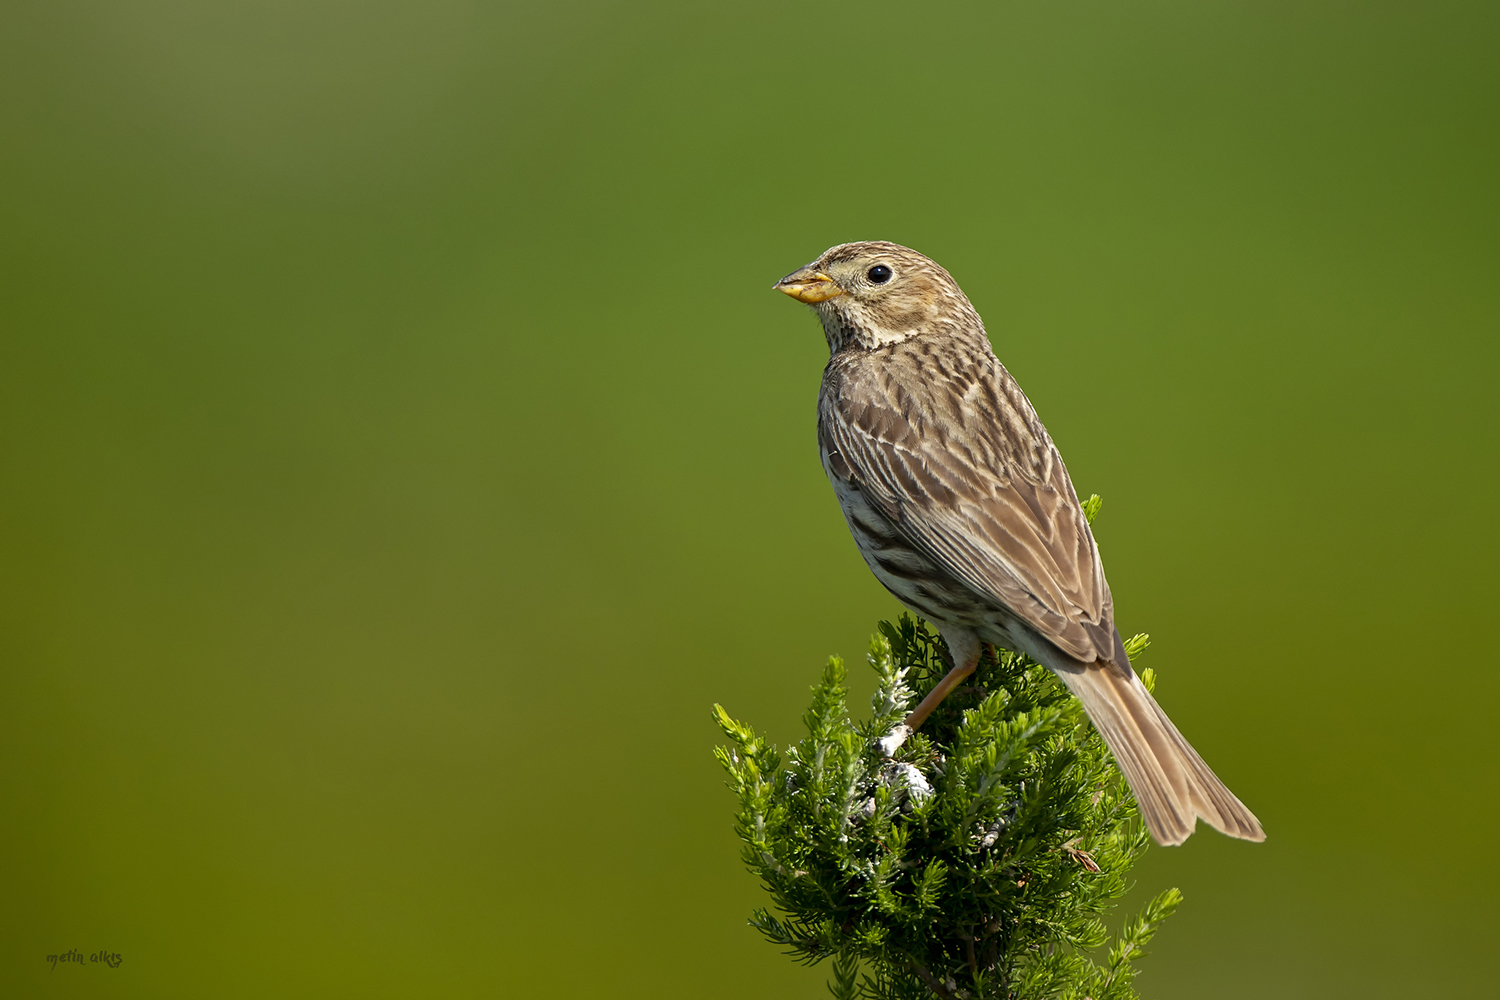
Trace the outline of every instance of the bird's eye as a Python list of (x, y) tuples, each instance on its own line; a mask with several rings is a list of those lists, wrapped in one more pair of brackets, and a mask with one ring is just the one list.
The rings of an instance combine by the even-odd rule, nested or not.
[(887, 265), (875, 265), (868, 270), (867, 277), (870, 281), (877, 284), (881, 284), (885, 283), (891, 279), (893, 272)]

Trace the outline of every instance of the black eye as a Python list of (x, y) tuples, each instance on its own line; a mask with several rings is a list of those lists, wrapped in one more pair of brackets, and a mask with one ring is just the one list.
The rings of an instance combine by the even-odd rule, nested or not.
[(871, 282), (878, 284), (882, 284), (890, 280), (893, 273), (891, 269), (884, 265), (875, 265), (868, 270), (867, 277)]

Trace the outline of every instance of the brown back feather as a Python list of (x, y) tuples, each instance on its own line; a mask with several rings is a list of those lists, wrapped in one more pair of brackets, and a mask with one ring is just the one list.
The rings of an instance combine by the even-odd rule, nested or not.
[(957, 339), (922, 336), (872, 351), (853, 349), (835, 353), (826, 371), (820, 403), (819, 434), (823, 446), (840, 457), (834, 465), (865, 492), (908, 542), (978, 594), (1017, 615), (1070, 656), (1087, 663), (1117, 659), (1112, 600), (1092, 535), (1059, 453), (1018, 386), (985, 345), (981, 349)]

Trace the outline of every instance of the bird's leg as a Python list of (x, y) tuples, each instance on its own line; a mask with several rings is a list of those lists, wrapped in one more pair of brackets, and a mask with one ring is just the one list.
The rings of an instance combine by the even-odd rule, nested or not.
[(916, 730), (947, 696), (976, 670), (982, 647), (977, 634), (968, 630), (944, 631), (940, 630), (955, 664), (939, 683), (906, 718), (903, 724), (911, 730)]
[(917, 729), (948, 695), (966, 679), (977, 667), (978, 656), (966, 663), (954, 667), (908, 716), (903, 724), (913, 730)]

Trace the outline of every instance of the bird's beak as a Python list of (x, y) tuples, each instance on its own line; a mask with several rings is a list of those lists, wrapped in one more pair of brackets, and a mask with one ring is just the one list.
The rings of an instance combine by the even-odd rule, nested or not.
[(829, 276), (809, 266), (798, 270), (786, 276), (775, 284), (774, 288), (802, 302), (810, 305), (829, 300), (844, 293), (843, 289)]

